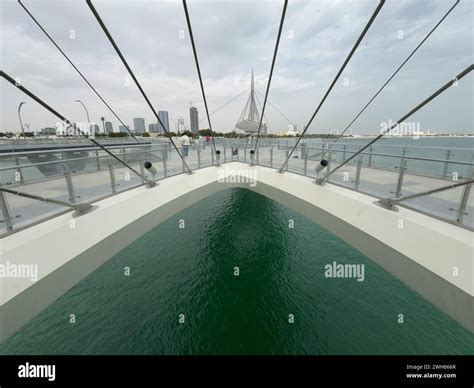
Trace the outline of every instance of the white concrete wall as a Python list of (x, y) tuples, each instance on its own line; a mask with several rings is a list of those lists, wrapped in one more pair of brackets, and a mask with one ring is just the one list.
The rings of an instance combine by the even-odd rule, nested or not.
[[(133, 241), (171, 216), (216, 192), (231, 186), (246, 187), (275, 200), (303, 214), (343, 239), (404, 282), (408, 286), (417, 292), (474, 333), (473, 293), (473, 233), (463, 229), (404, 208), (395, 213), (374, 205), (374, 198), (333, 185), (317, 186), (309, 178), (287, 172), (283, 174), (264, 167), (251, 167), (242, 163), (229, 163), (220, 168), (212, 167), (200, 170), (191, 175), (181, 175), (165, 179), (152, 189), (142, 187), (119, 194), (96, 203), (97, 210), (74, 219), (70, 212), (6, 237), (0, 240), (0, 263), (39, 264), (39, 280), (33, 283), (28, 279), (0, 279), (0, 342), (12, 334), (61, 295)], [(216, 180), (235, 171), (244, 175), (249, 170), (257, 176), (257, 185), (221, 183)], [(458, 276), (453, 276), (453, 267), (458, 267)], [(404, 229), (399, 228), (399, 220), (404, 220)]]

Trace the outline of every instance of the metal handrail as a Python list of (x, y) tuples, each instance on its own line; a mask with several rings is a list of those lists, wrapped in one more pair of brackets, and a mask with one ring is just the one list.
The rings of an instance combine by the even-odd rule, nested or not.
[[(19, 168), (23, 168), (32, 167), (40, 165), (58, 163), (66, 163), (71, 161), (84, 160), (95, 160), (101, 158), (105, 158), (111, 160), (107, 155), (102, 155), (100, 156), (91, 156), (84, 158), (69, 159), (54, 161), (46, 162), (42, 162), (29, 165), (7, 167), (5, 168), (0, 168), (0, 171), (11, 170), (18, 170)], [(70, 183), (71, 187), (68, 186), (69, 195), (71, 203), (69, 205), (67, 202), (59, 201), (62, 203), (57, 203), (63, 206), (67, 206), (71, 208), (80, 206), (82, 204), (73, 204), (74, 200), (70, 198), (75, 198), (74, 191), (71, 179), (73, 175), (69, 171), (64, 174), (68, 174), (69, 172), (69, 177), (65, 175), (66, 181), (66, 183)], [(437, 162), (442, 162), (446, 163), (446, 160), (423, 158), (411, 157), (400, 155), (380, 154), (372, 153), (372, 155), (376, 155), (387, 156), (405, 160), (410, 158), (428, 161)], [(457, 221), (455, 223), (462, 227), (469, 228), (469, 227), (462, 223), (462, 219), (461, 217), (464, 211), (461, 204), (458, 212), (461, 216), (458, 215)], [(179, 175), (184, 173), (184, 168), (182, 172), (178, 171), (171, 173), (165, 172), (163, 179), (164, 178), (171, 176)], [(150, 152), (150, 150), (139, 150), (127, 153), (126, 155), (141, 154)], [(13, 229), (13, 225), (10, 220), (10, 229), (7, 222), (7, 231), (20, 230), (29, 225), (29, 223), (24, 226), (20, 226), (19, 229)], [(409, 198), (413, 198), (413, 196), (404, 196), (392, 200), (398, 203)], [(101, 170), (99, 169), (92, 169), (84, 171), (84, 174), (88, 174), (98, 172)], [(204, 144), (200, 144), (200, 143), (196, 141), (195, 148), (200, 150), (204, 148)], [(373, 193), (365, 193), (379, 199), (387, 201), (392, 199), (381, 198)], [(472, 163), (453, 161), (447, 161), (450, 163), (458, 163), (464, 165), (468, 165), (472, 166)], [(38, 200), (44, 200), (44, 202), (53, 202), (57, 200), (53, 200), (49, 201), (49, 199), (37, 196), (36, 196)], [(209, 166), (207, 165), (209, 164), (203, 165), (198, 162), (198, 167), (193, 170), (198, 170)], [(455, 187), (460, 186), (468, 183), (464, 183), (446, 186), (446, 189)], [(361, 191), (358, 187), (352, 187), (342, 186), (352, 190)], [(428, 191), (430, 192), (416, 194), (414, 196), (429, 195), (432, 191)], [(466, 193), (463, 197), (466, 201), (469, 195), (469, 191), (465, 189)], [(455, 222), (447, 218), (437, 217), (443, 220), (449, 222)], [(143, 183), (136, 185), (130, 187), (132, 188), (141, 187)], [(309, 176), (306, 172), (302, 174), (301, 173), (295, 172), (297, 174), (305, 176)], [(238, 148), (243, 147), (247, 144), (241, 143), (243, 144), (238, 144)], [(166, 160), (162, 160), (165, 170), (166, 168)], [(41, 178), (39, 179), (31, 180), (32, 183), (41, 180)], [(341, 152), (343, 151), (334, 149), (331, 151), (337, 152)], [(57, 179), (58, 175), (53, 176), (49, 178)], [(109, 194), (106, 196), (115, 195), (115, 191), (112, 191), (112, 194)], [(435, 217), (437, 216), (430, 213), (424, 213)], [(329, 182), (332, 184), (338, 185), (337, 182)], [(268, 149), (273, 149), (274, 147), (270, 145)], [(260, 165), (265, 166), (265, 164), (256, 162)], [(414, 210), (423, 212), (422, 210), (416, 209), (412, 209)], [(227, 161), (232, 163), (233, 159)], [(14, 219), (10, 216), (9, 220)], [(20, 184), (24, 184), (24, 182), (19, 182)], [(403, 203), (399, 206), (405, 206)], [(273, 168), (272, 162), (270, 167)], [(171, 148), (167, 148), (167, 150), (171, 150)], [(211, 165), (215, 164), (211, 161)], [(13, 189), (9, 191), (13, 193)], [(2, 191), (7, 191), (7, 188)], [(2, 211), (5, 210), (2, 206)], [(161, 150), (165, 152), (165, 149)], [(469, 183), (473, 183), (470, 180)], [(5, 218), (9, 218), (6, 215)], [(436, 192), (439, 190), (433, 191)], [(15, 195), (17, 192), (14, 192)], [(94, 199), (95, 202), (97, 199)], [(9, 206), (5, 206), (6, 208)], [(212, 151), (211, 154), (212, 157)]]
[(42, 197), (37, 195), (16, 191), (17, 190), (5, 189), (0, 187), (0, 192), (3, 192), (30, 199), (37, 200), (43, 202), (50, 203), (62, 206), (71, 208), (75, 210), (81, 214), (86, 212), (92, 209), (93, 207), (92, 205), (85, 203), (72, 204), (72, 203), (64, 201), (51, 198)]
[[(39, 166), (44, 165), (58, 164), (62, 164), (70, 162), (85, 160), (95, 160), (103, 158), (107, 159), (111, 157), (108, 155), (101, 155), (97, 156), (91, 156), (79, 158), (75, 158), (58, 160), (42, 162), (31, 164), (20, 165), (5, 167), (0, 168), (0, 173), (1, 171), (16, 170), (26, 168), (30, 168)], [(126, 153), (125, 156), (139, 154), (150, 153), (153, 151), (137, 151)], [(125, 154), (120, 154), (122, 156)]]
[[(401, 158), (432, 162), (439, 162), (466, 165), (473, 165), (473, 163), (469, 162), (454, 160), (438, 159), (412, 156), (408, 155), (387, 154), (372, 152), (363, 152), (359, 154), (384, 157)], [(18, 153), (14, 153), (7, 155), (0, 155), (0, 158), (10, 158), (24, 156), (31, 156), (37, 154), (59, 154), (63, 152), (73, 151), (77, 151), (77, 149), (59, 149), (61, 150), (37, 151), (24, 152)], [(350, 150), (336, 149), (334, 148), (329, 151), (323, 147), (304, 147), (298, 146), (297, 150), (305, 149), (306, 150), (312, 150), (332, 152), (344, 152), (348, 154), (353, 154), (357, 153), (357, 150)], [(143, 152), (154, 152), (166, 150), (172, 150), (169, 143), (167, 147), (151, 149), (147, 151), (136, 151), (128, 152), (127, 155)], [(123, 149), (150, 146), (149, 144), (136, 144), (129, 147), (117, 146), (113, 147), (109, 147), (109, 149)], [(92, 157), (77, 158), (73, 158), (57, 161), (45, 162), (50, 163), (78, 160), (89, 159), (87, 158), (96, 159), (98, 156), (90, 156)], [(80, 149), (84, 151), (97, 151), (97, 147)], [(11, 168), (15, 169), (19, 167), (32, 167), (36, 164), (30, 165), (13, 166)], [(0, 171), (7, 169), (11, 167), (0, 168)], [(444, 150), (444, 148), (433, 148), (435, 149)], [(462, 149), (456, 148), (453, 150), (460, 150)], [(100, 157), (106, 157), (106, 155), (101, 155)], [(471, 151), (473, 150), (465, 149), (467, 151)], [(43, 161), (38, 164), (44, 163)], [(344, 143), (338, 143), (342, 145)]]
[(397, 198), (385, 198), (378, 201), (381, 205), (385, 207), (390, 209), (394, 209), (394, 206), (400, 202), (415, 198), (432, 194), (452, 189), (463, 186), (473, 184), (474, 182), (474, 178), (463, 182), (455, 183), (450, 185), (444, 186), (418, 193), (408, 195)]
[[(406, 155), (384, 154), (377, 153), (371, 152), (361, 152), (360, 155), (368, 155), (386, 157), (401, 158), (413, 160), (428, 161), (435, 162), (450, 163), (464, 165), (473, 165), (473, 163), (471, 162), (458, 161), (454, 160), (438, 159), (427, 158), (410, 156)], [(307, 147), (304, 149), (309, 150), (307, 149), (320, 150), (330, 152), (344, 152), (350, 154), (354, 154), (358, 151), (340, 150), (336, 149), (332, 149), (328, 151), (324, 148), (309, 148)]]
[[(56, 154), (64, 152), (92, 151), (98, 151), (97, 147), (85, 147), (83, 148), (60, 148), (49, 150), (44, 150), (26, 151), (3, 153), (0, 149), (0, 158), (10, 158), (16, 156), (28, 156), (36, 154)], [(118, 145), (112, 146), (106, 146), (109, 150), (114, 149), (133, 148), (149, 146), (153, 147), (153, 144), (149, 143), (150, 144), (141, 143), (137, 143), (123, 146)]]

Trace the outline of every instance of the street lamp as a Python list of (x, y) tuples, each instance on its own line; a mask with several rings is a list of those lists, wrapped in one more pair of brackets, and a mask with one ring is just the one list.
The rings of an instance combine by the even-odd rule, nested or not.
[(23, 104), (26, 104), (26, 102), (22, 102), (19, 104), (18, 111), (18, 115), (19, 119), (22, 132), (23, 138), (26, 138), (25, 135), (24, 129), (21, 117), (21, 108)]
[(80, 103), (83, 107), (86, 113), (88, 126), (88, 131), (89, 135), (91, 133), (90, 128), (90, 120), (88, 111), (84, 103), (80, 100), (76, 100), (74, 101)]

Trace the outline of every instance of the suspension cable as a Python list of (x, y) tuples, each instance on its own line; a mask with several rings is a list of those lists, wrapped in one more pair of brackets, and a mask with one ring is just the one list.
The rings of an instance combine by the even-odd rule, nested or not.
[(260, 115), (259, 125), (254, 149), (256, 153), (258, 149), (258, 143), (262, 122), (264, 117), (264, 113), (268, 97), (270, 87), (274, 68), (275, 63), (282, 31), (286, 13), (288, 2), (288, 0), (285, 0), (282, 12), (277, 38), (275, 45), (273, 57), (270, 72), (266, 90), (262, 108), (262, 111)]
[(391, 126), (381, 133), (371, 141), (351, 156), (338, 166), (332, 170), (323, 178), (318, 179), (318, 183), (320, 183), (327, 179), (335, 172), (377, 141), (396, 127), (431, 101), (441, 94), (450, 87), (472, 71), (474, 69), (474, 65), (472, 64), (469, 66), (453, 79), (449, 81), (428, 97), (420, 103)]
[(138, 80), (135, 76), (133, 72), (128, 63), (115, 42), (105, 24), (98, 13), (93, 4), (91, 0), (86, 0), (89, 7), (108, 39), (111, 44), (132, 78), (148, 105), (152, 111), (157, 121), (161, 126), (168, 137), (174, 148), (182, 160), (190, 175), (192, 172), (179, 150), (175, 143), (169, 134), (168, 130), (167, 130), (147, 96)]
[(338, 137), (329, 145), (328, 150), (329, 151), (352, 125), (359, 117), (368, 107), (397, 74), (411, 58), (431, 35), (439, 26), (446, 18), (459, 3), (461, 0), (457, 0), (456, 2), (446, 13), (431, 30), (402, 63), (381, 87), (362, 109), (355, 117), (346, 127)]
[(52, 43), (71, 65), (93, 91), (106, 106), (109, 110), (117, 119), (134, 139), (136, 142), (141, 143), (136, 137), (124, 123), (116, 113), (98, 92), (94, 87), (72, 61), (59, 46), (43, 27), (20, 0), (17, 1), (20, 5), (35, 23)]
[[(272, 104), (270, 100), (267, 100), (268, 104), (274, 108), (289, 124), (296, 126), (297, 125), (293, 122), (284, 114), (273, 104)], [(256, 92), (262, 96), (263, 97), (264, 95), (259, 90), (255, 88)]]
[[(262, 110), (263, 113), (262, 105), (259, 99), (257, 94), (255, 94), (255, 96), (257, 103), (260, 107)], [(270, 125), (268, 120), (265, 114), (264, 118), (266, 122), (267, 126), (267, 129), (270, 129)]]
[[(216, 113), (223, 108), (235, 100), (239, 97), (248, 92), (249, 88), (247, 88), (247, 89), (232, 98), (212, 112), (211, 111), (210, 116), (214, 115)], [(201, 122), (207, 119), (207, 117), (205, 117), (198, 121)]]
[(378, 5), (368, 22), (364, 28), (343, 64), (337, 73), (330, 86), (326, 92), (312, 116), (291, 151), (286, 158), (286, 159), (282, 166), (279, 170), (280, 173), (282, 173), (290, 158), (299, 143), (304, 136), (306, 132), (309, 128), (312, 122), (324, 103), (326, 99), (350, 60), (358, 47), (383, 6), (386, 0), (380, 0)]
[(130, 170), (142, 179), (147, 182), (148, 186), (153, 186), (156, 182), (151, 181), (137, 171), (127, 163), (114, 154), (101, 144), (94, 139), (87, 137), (80, 128), (78, 128), (74, 122), (72, 122), (59, 113), (53, 108), (30, 91), (24, 87), (18, 82), (10, 76), (4, 72), (5, 71), (0, 70), (0, 76), (16, 87), (31, 98), (37, 102), (58, 118), (76, 131), (80, 134), (84, 136), (90, 141)]
[[(213, 132), (208, 107), (206, 96), (205, 94), (203, 82), (196, 50), (194, 38), (188, 10), (186, 0), (183, 0), (183, 5), (189, 33), (193, 51), (195, 62), (199, 80), (204, 103), (208, 122), (211, 133)], [(214, 149), (214, 152), (217, 152), (215, 143), (214, 136), (211, 137)]]

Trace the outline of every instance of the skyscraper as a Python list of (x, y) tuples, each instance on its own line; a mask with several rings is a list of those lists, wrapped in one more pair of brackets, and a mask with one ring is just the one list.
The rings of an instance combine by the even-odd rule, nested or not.
[(113, 124), (111, 122), (107, 121), (106, 123), (105, 121), (105, 129), (106, 133), (112, 133), (113, 131)]
[(144, 133), (145, 131), (145, 122), (144, 118), (135, 118), (133, 119), (134, 125), (134, 131), (138, 133)]
[(190, 121), (191, 131), (196, 134), (199, 129), (198, 111), (196, 107), (190, 107)]
[(150, 133), (155, 133), (160, 132), (159, 129), (159, 124), (154, 123), (150, 123), (152, 124), (149, 124), (148, 128)]
[(131, 128), (128, 126), (119, 125), (119, 130), (120, 132), (124, 132), (128, 133), (128, 130)]
[(183, 118), (178, 118), (177, 122), (178, 132), (179, 133), (184, 132), (185, 128), (185, 122)]
[[(169, 131), (169, 122), (168, 111), (158, 111), (158, 115), (160, 119), (164, 126), (164, 128), (168, 133)], [(160, 133), (164, 133), (165, 132), (158, 123)]]

